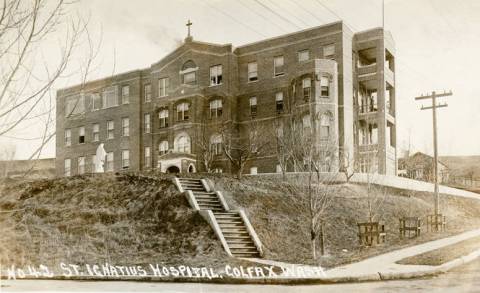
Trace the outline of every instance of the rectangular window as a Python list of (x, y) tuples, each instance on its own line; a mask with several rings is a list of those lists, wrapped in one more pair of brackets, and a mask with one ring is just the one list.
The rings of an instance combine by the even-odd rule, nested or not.
[(144, 101), (145, 103), (150, 102), (151, 102), (151, 95), (152, 97), (151, 89), (151, 85), (149, 84), (145, 84), (144, 87)]
[(222, 116), (222, 101), (221, 99), (218, 99), (210, 101), (210, 117), (213, 118), (217, 118)]
[(163, 78), (159, 79), (159, 86), (158, 84), (159, 90), (159, 97), (163, 97), (168, 95), (169, 82), (169, 78), (167, 77), (165, 78)]
[(178, 105), (177, 106), (177, 121), (181, 121), (188, 120), (189, 118), (189, 104), (187, 103), (182, 103)]
[(85, 157), (78, 157), (78, 161), (76, 162), (78, 162), (77, 166), (78, 170), (77, 170), (79, 175), (84, 174), (85, 172)]
[(102, 99), (99, 93), (93, 93), (92, 95), (91, 93), (92, 105), (93, 103), (92, 109), (94, 110), (98, 110), (102, 108)]
[(321, 138), (326, 139), (330, 137), (330, 116), (328, 115), (322, 115), (320, 119), (320, 124), (321, 128), (320, 129), (320, 134)]
[(65, 117), (68, 117), (74, 115), (81, 114), (85, 113), (85, 100), (83, 95), (74, 95), (76, 96), (67, 97), (65, 101)]
[(333, 44), (329, 45), (328, 45), (324, 47), (323, 48), (323, 55), (324, 59), (334, 59), (335, 57), (335, 45)]
[(126, 118), (122, 118), (122, 136), (129, 136), (129, 119), (127, 116)]
[(302, 81), (303, 97), (305, 101), (309, 101), (310, 100), (311, 92), (311, 79), (309, 78), (304, 78)]
[(252, 117), (255, 117), (257, 113), (257, 99), (256, 97), (252, 97), (249, 99), (250, 109), (250, 113)]
[(114, 121), (110, 120), (111, 121), (107, 121), (107, 139), (114, 139)]
[(81, 144), (85, 143), (85, 127), (81, 126), (83, 127), (79, 127), (79, 138), (78, 143)]
[(100, 127), (98, 123), (94, 124), (93, 123), (92, 134), (92, 141), (97, 142), (99, 141), (99, 129)]
[(117, 98), (116, 87), (112, 86), (105, 89), (104, 88), (103, 95), (103, 107), (106, 108), (115, 107), (113, 106), (118, 106), (118, 100)]
[(71, 129), (65, 129), (64, 135), (65, 141), (64, 139), (65, 145), (66, 146), (71, 146)]
[(64, 176), (71, 176), (71, 159), (65, 159), (64, 162)]
[(298, 62), (301, 62), (306, 61), (310, 59), (309, 56), (309, 50), (303, 50), (298, 52)]
[(129, 104), (130, 89), (129, 85), (126, 85), (122, 86), (122, 104)]
[(164, 128), (168, 127), (168, 120), (169, 114), (168, 109), (162, 109), (164, 110), (160, 110), (159, 115), (160, 124), (160, 128)]
[(193, 72), (184, 73), (183, 76), (183, 83), (186, 84), (195, 84), (196, 82), (196, 71), (191, 71)]
[(144, 167), (146, 168), (150, 168), (151, 166), (151, 148), (149, 147), (145, 147), (144, 152)]
[(129, 150), (122, 150), (122, 168), (125, 169), (129, 168)]
[(256, 81), (258, 80), (257, 63), (258, 62), (250, 62), (252, 63), (248, 63), (248, 81), (251, 82)]
[(220, 85), (222, 84), (222, 65), (216, 65), (211, 67), (210, 68), (210, 84), (211, 86)]
[(323, 77), (322, 75), (320, 83), (321, 89), (321, 97), (328, 98), (329, 98), (329, 78), (327, 77)]
[(274, 57), (274, 76), (280, 76), (284, 74), (284, 57), (282, 56), (276, 56), (278, 57)]
[(106, 166), (105, 171), (109, 172), (113, 172), (114, 168), (114, 153), (112, 152), (107, 152), (106, 161)]
[(276, 104), (276, 109), (277, 113), (282, 113), (284, 109), (284, 103), (283, 92), (277, 92), (275, 96)]
[(146, 113), (148, 114), (144, 114), (144, 133), (150, 133), (151, 131), (151, 127), (150, 114)]

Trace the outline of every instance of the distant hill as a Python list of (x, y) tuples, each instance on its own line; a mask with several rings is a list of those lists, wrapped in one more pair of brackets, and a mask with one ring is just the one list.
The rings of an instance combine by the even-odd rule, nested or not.
[(473, 178), (480, 178), (480, 155), (475, 156), (439, 156), (439, 160), (450, 168), (451, 174), (455, 176), (460, 176), (469, 177), (472, 175), (469, 173), (473, 172)]
[(26, 178), (33, 178), (37, 179), (42, 178), (53, 178), (55, 175), (55, 158), (45, 158), (47, 159), (29, 160), (18, 160), (0, 161), (0, 178), (7, 177), (13, 178), (14, 177), (19, 177), (23, 176), (28, 171)]

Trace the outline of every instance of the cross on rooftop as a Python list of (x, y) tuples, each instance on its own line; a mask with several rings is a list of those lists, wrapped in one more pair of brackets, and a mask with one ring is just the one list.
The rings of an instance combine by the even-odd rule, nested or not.
[(191, 35), (191, 31), (190, 29), (192, 28), (190, 28), (193, 23), (189, 20), (191, 19), (189, 19), (186, 25), (188, 28), (188, 36), (186, 37), (190, 37)]

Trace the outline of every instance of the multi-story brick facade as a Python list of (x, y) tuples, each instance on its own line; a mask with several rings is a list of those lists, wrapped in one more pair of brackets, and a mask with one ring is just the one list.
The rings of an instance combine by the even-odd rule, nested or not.
[[(181, 46), (161, 60), (149, 67), (57, 91), (57, 153), (56, 167), (59, 176), (93, 171), (92, 160), (98, 145), (103, 142), (107, 154), (106, 171), (118, 171), (124, 169), (142, 170), (152, 168), (173, 172), (178, 171), (192, 172), (203, 169), (200, 139), (205, 136), (213, 146), (222, 143), (221, 129), (227, 127), (240, 134), (250, 130), (252, 123), (272, 126), (274, 121), (294, 114), (296, 108), (308, 107), (309, 113), (318, 117), (318, 123), (312, 127), (318, 132), (327, 122), (328, 136), (335, 139), (337, 147), (335, 170), (346, 161), (352, 162), (349, 166), (363, 172), (396, 173), (394, 45), (390, 34), (378, 28), (354, 34), (341, 21), (235, 48), (230, 45), (222, 45), (199, 42), (187, 37)], [(244, 172), (270, 173), (278, 171), (278, 161), (275, 153), (267, 152), (249, 159)], [(234, 172), (233, 168), (222, 152), (218, 151), (213, 160), (212, 169), (225, 172)]]

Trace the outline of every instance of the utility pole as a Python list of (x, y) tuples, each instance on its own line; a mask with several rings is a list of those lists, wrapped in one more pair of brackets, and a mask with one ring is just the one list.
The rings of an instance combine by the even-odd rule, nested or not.
[(421, 110), (427, 110), (431, 109), (433, 117), (433, 135), (434, 157), (434, 202), (435, 230), (438, 231), (439, 219), (440, 214), (439, 203), (439, 196), (438, 173), (438, 154), (437, 131), (437, 118), (436, 109), (449, 106), (445, 103), (441, 104), (437, 104), (436, 99), (440, 97), (451, 96), (453, 91), (437, 94), (434, 90), (431, 95), (421, 96), (414, 98), (417, 100), (431, 99), (433, 105), (425, 107), (424, 108), (423, 104)]

